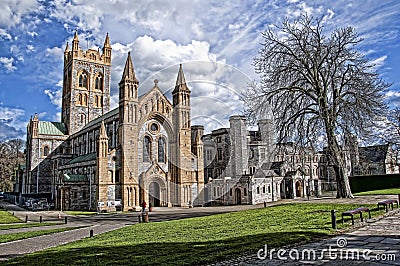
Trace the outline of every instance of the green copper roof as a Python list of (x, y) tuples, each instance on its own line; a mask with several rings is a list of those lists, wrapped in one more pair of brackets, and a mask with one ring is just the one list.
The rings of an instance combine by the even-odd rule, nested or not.
[(96, 160), (97, 156), (97, 154), (95, 153), (89, 153), (91, 154), (82, 155), (75, 158), (68, 162), (67, 164), (71, 164), (83, 162), (88, 161)]
[(63, 178), (64, 182), (84, 182), (88, 181), (88, 179), (86, 175), (72, 174), (64, 174), (64, 176)]
[(83, 129), (89, 128), (89, 127), (93, 125), (98, 124), (102, 121), (111, 117), (119, 113), (119, 108), (116, 108), (99, 117), (91, 121), (87, 124), (85, 125)]
[(39, 121), (39, 134), (50, 135), (65, 135), (66, 133), (66, 128), (64, 124), (60, 122), (53, 122), (43, 121)]

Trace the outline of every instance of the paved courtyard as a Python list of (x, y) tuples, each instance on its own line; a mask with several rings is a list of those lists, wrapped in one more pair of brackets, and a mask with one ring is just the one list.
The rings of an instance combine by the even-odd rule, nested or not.
[[(280, 251), (269, 249), (267, 243), (260, 243), (259, 253), (215, 264), (214, 265), (294, 265), (304, 264), (319, 265), (323, 264), (338, 265), (400, 265), (400, 214), (399, 209), (395, 209), (379, 219), (367, 219), (365, 223), (356, 223), (352, 231), (327, 239), (302, 245), (287, 247)], [(11, 233), (68, 227), (83, 227), (74, 230), (38, 237), (0, 244), (0, 261), (75, 241), (89, 236), (89, 231), (93, 230), (94, 235), (113, 230), (137, 223), (139, 219), (139, 213), (126, 213), (85, 216), (72, 216), (62, 213), (60, 220), (58, 211), (31, 212), (9, 203), (0, 200), (0, 206), (7, 209), (23, 221), (28, 214), (28, 222), (38, 222), (41, 215), (43, 221), (57, 221), (62, 224), (51, 226), (15, 229), (9, 230), (0, 230), (0, 234)], [(259, 205), (243, 205), (239, 206), (203, 207), (189, 209), (179, 208), (155, 208), (155, 211), (150, 213), (150, 221), (163, 221), (202, 216), (263, 207)], [(292, 202), (341, 203), (348, 203), (367, 204), (376, 203), (383, 199), (396, 199), (398, 196), (366, 196), (353, 199), (315, 198), (310, 199), (284, 200), (267, 204), (267, 206)], [(67, 218), (68, 224), (63, 224), (65, 215)]]

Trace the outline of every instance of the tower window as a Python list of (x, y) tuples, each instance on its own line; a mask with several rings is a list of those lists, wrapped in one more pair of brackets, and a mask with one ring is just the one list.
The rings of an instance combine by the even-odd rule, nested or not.
[(82, 105), (87, 106), (87, 98), (88, 100), (87, 94), (83, 94), (82, 101)]
[(88, 77), (86, 73), (81, 73), (79, 76), (79, 87), (84, 88), (86, 88), (87, 90), (88, 86)]
[(95, 88), (96, 90), (100, 90), (103, 91), (103, 77), (100, 75), (96, 77), (95, 82)]
[(82, 98), (82, 94), (80, 93), (79, 92), (78, 97), (77, 104), (80, 105), (82, 105), (83, 101)]

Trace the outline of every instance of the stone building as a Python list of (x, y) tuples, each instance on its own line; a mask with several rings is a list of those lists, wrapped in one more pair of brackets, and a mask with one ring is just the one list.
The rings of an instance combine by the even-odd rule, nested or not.
[(276, 201), (282, 198), (289, 198), (304, 197), (308, 195), (317, 194), (320, 189), (319, 181), (320, 165), (322, 154), (315, 152), (311, 149), (300, 148), (291, 143), (276, 145), (274, 141), (274, 128), (272, 120), (262, 119), (258, 121), (258, 131), (247, 130), (245, 116), (230, 116), (230, 127), (215, 130), (203, 137), (204, 147), (205, 179), (206, 184), (205, 195), (206, 201), (213, 202), (210, 204), (223, 204), (227, 205), (240, 204), (257, 204), (265, 202)]
[(62, 122), (39, 121), (37, 114), (30, 121), (27, 128), (27, 152), (26, 173), (22, 186), (23, 193), (35, 193), (50, 192), (58, 208), (63, 209), (93, 209), (104, 204), (109, 210), (113, 210), (115, 199), (121, 200), (123, 210), (130, 210), (139, 208), (141, 202), (145, 201), (153, 206), (187, 206), (191, 204), (202, 205), (204, 200), (202, 191), (204, 186), (203, 161), (203, 126), (190, 126), (190, 91), (186, 84), (182, 64), (179, 68), (175, 88), (172, 93), (172, 104), (158, 87), (158, 80), (144, 95), (138, 96), (138, 82), (129, 52), (119, 85), (119, 107), (110, 111), (111, 44), (107, 33), (102, 51), (89, 49), (85, 51), (80, 48), (77, 34), (75, 33), (70, 51), (68, 43), (64, 53), (64, 73), (62, 97)]

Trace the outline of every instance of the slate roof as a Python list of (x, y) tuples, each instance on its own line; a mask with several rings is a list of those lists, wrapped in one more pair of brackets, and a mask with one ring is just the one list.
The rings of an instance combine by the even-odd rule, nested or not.
[(91, 154), (82, 155), (75, 158), (69, 161), (67, 164), (71, 164), (83, 162), (89, 161), (96, 160), (97, 156), (97, 154), (95, 153), (89, 153)]
[(88, 179), (86, 175), (76, 174), (64, 174), (63, 179), (64, 182), (84, 182), (88, 181)]
[(118, 107), (114, 109), (95, 119), (91, 121), (82, 128), (85, 129), (91, 127), (91, 126), (96, 124), (100, 124), (100, 122), (109, 118), (119, 113), (119, 109)]
[(50, 135), (66, 135), (67, 132), (66, 127), (64, 124), (65, 123), (58, 122), (40, 121), (39, 122), (39, 134)]
[(359, 147), (359, 153), (361, 158), (365, 161), (367, 161), (371, 163), (384, 163), (386, 159), (387, 154), (389, 145), (385, 144), (386, 145), (379, 145), (364, 147)]

